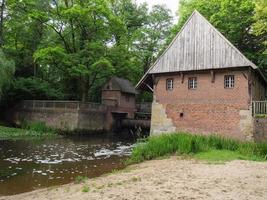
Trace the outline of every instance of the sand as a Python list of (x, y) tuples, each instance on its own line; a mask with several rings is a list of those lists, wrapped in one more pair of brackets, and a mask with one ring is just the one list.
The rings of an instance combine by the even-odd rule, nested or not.
[[(98, 199), (104, 200), (108, 199), (121, 200), (157, 200), (162, 200), (166, 199), (170, 200), (189, 199), (202, 199), (209, 200), (236, 199), (241, 200), (245, 199), (262, 200), (267, 200), (267, 162), (238, 161), (234, 161), (223, 164), (209, 164), (204, 162), (193, 160), (186, 160), (176, 157), (172, 157), (164, 160), (156, 160), (145, 162), (141, 164), (131, 166), (120, 172), (107, 175), (94, 179), (89, 179), (86, 183), (74, 184), (75, 183), (62, 186), (40, 190), (8, 197), (0, 197), (0, 200), (89, 200)], [(81, 191), (86, 187), (90, 188), (88, 192)]]

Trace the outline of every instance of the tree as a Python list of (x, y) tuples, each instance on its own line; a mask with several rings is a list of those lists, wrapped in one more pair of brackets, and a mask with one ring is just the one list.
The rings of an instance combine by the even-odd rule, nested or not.
[(112, 74), (113, 68), (106, 55), (107, 51), (107, 44), (111, 40), (112, 36), (110, 32), (110, 24), (114, 21), (115, 17), (111, 13), (105, 0), (95, 0), (93, 1), (53, 1), (53, 5), (46, 11), (33, 10), (31, 15), (33, 19), (37, 20), (55, 33), (55, 38), (52, 38), (54, 42), (54, 47), (48, 46), (41, 47), (35, 54), (35, 60), (42, 66), (41, 69), (55, 68), (50, 71), (58, 72), (62, 79), (77, 82), (77, 87), (75, 91), (82, 101), (87, 101), (89, 91), (97, 79)]
[(3, 91), (7, 89), (9, 86), (13, 78), (14, 70), (15, 72), (15, 67), (14, 62), (8, 59), (7, 58), (3, 52), (4, 51), (0, 50), (0, 84), (0, 100), (3, 93)]
[(137, 40), (135, 45), (137, 50), (143, 52), (141, 53), (143, 64), (143, 72), (145, 73), (158, 55), (161, 50), (163, 49), (166, 39), (170, 33), (172, 25), (171, 21), (172, 21), (171, 11), (164, 6), (159, 5), (155, 5), (150, 12), (147, 17), (147, 21), (145, 25), (141, 29), (139, 33), (139, 40)]
[(260, 66), (266, 66), (265, 71), (267, 75), (266, 67), (267, 63), (267, 1), (263, 0), (256, 0), (255, 14), (254, 17), (255, 22), (253, 25), (253, 34), (254, 34), (260, 38), (261, 38), (261, 41), (258, 41), (263, 43), (264, 47), (262, 51), (263, 51), (260, 62)]
[(4, 32), (4, 20), (5, 18), (4, 13), (5, 15), (4, 11), (5, 13), (6, 0), (1, 0), (0, 3), (0, 47), (2, 47), (4, 42), (3, 38)]
[[(109, 77), (114, 75), (130, 79), (133, 83), (137, 82), (153, 61), (162, 47), (171, 25), (170, 11), (164, 7), (158, 5), (149, 11), (147, 4), (138, 5), (132, 0), (22, 0), (5, 0), (4, 6), (1, 7), (4, 13), (1, 20), (3, 31), (2, 38), (4, 42), (2, 46), (5, 52), (15, 63), (16, 68), (15, 75), (15, 81), (9, 93), (12, 98), (18, 93), (19, 98), (25, 98), (21, 91), (32, 91), (32, 98), (42, 98), (51, 99), (51, 97), (85, 101), (90, 100), (99, 100), (101, 88), (104, 83)], [(51, 96), (51, 91), (59, 91), (61, 95)], [(33, 87), (34, 83), (43, 87)]]

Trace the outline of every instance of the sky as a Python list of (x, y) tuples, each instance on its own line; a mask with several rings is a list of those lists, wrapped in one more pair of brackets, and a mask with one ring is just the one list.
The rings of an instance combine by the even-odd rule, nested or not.
[(156, 4), (166, 4), (169, 9), (172, 10), (173, 16), (177, 17), (176, 16), (176, 14), (175, 14), (178, 9), (179, 1), (180, 0), (136, 0), (136, 2), (140, 4), (140, 3), (144, 3), (145, 2), (150, 6), (152, 6)]

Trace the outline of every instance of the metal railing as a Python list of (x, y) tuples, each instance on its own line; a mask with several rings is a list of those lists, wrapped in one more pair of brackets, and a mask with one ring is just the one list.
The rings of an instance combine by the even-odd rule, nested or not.
[(79, 109), (86, 110), (93, 110), (104, 111), (106, 108), (106, 106), (102, 104), (89, 102), (88, 103), (84, 103), (77, 101), (55, 101), (37, 100), (23, 100), (19, 106), (24, 109), (44, 109), (53, 110), (58, 109), (71, 110), (69, 109), (76, 110), (81, 110)]
[(267, 114), (267, 101), (253, 101), (252, 104), (252, 112), (253, 116), (259, 115), (263, 114), (263, 115)]

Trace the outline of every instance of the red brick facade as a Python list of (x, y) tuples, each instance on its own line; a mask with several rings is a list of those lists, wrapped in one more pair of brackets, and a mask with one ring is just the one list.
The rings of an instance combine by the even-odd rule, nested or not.
[[(250, 74), (250, 72), (247, 67), (242, 69), (233, 69), (229, 70), (225, 69), (214, 71), (212, 72), (208, 70), (199, 72), (190, 72), (182, 74), (176, 73), (155, 75), (154, 96), (154, 101), (163, 106), (167, 116), (172, 122), (177, 131), (185, 131), (202, 134), (208, 134), (212, 133), (225, 135), (240, 139), (246, 139), (247, 136), (245, 136), (240, 123), (242, 119), (248, 116), (242, 116), (241, 110), (246, 111), (250, 109), (250, 103), (252, 98), (250, 94), (259, 93), (251, 91), (256, 83), (259, 84), (257, 79), (252, 81), (257, 82), (249, 86)], [(225, 75), (234, 75), (235, 79), (234, 88), (225, 88), (224, 83)], [(197, 77), (197, 89), (188, 89), (188, 79), (191, 77)], [(173, 90), (166, 90), (166, 79), (173, 79)]]

